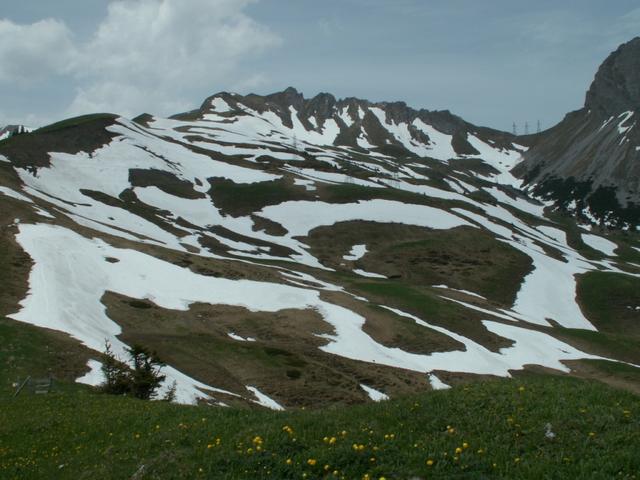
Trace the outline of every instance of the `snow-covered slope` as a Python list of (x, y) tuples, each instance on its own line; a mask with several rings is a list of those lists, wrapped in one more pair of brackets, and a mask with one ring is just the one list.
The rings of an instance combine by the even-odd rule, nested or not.
[(555, 334), (566, 329), (598, 330), (576, 297), (580, 277), (592, 271), (637, 277), (637, 272), (616, 256), (617, 243), (584, 231), (584, 241), (607, 256), (606, 260), (574, 248), (562, 227), (545, 217), (544, 205), (516, 190), (517, 180), (508, 173), (526, 149), (507, 134), (476, 127), (446, 112), (415, 111), (402, 104), (374, 104), (354, 99), (336, 100), (326, 93), (308, 101), (291, 89), (266, 97), (219, 94), (208, 99), (199, 110), (165, 119), (144, 115), (134, 121), (112, 116), (82, 117), (0, 143), (0, 203), (10, 213), (3, 227), (34, 262), (25, 280), (30, 288), (26, 298), (17, 298), (9, 318), (67, 333), (85, 346), (92, 373), (82, 376), (82, 382), (98, 382), (97, 361), (106, 339), (118, 353), (133, 341), (149, 343), (168, 359), (167, 379), (176, 381), (180, 401), (195, 402), (199, 398), (220, 404), (242, 400), (278, 408), (303, 404), (356, 401), (423, 388), (439, 388), (467, 375), (508, 375), (531, 364), (569, 372), (567, 361), (608, 357), (608, 352), (597, 351)]

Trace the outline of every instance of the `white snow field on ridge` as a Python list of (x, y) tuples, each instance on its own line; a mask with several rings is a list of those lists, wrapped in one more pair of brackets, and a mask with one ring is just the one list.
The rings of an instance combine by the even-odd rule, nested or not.
[[(115, 198), (131, 186), (128, 173), (130, 168), (151, 169), (169, 172), (191, 183), (196, 192), (206, 192), (208, 177), (219, 176), (240, 183), (253, 183), (278, 179), (280, 175), (215, 160), (149, 134), (140, 125), (118, 118), (118, 124), (107, 128), (118, 135), (112, 142), (89, 155), (82, 153), (75, 155), (51, 153), (51, 167), (38, 169), (37, 174), (26, 170), (18, 170), (29, 194), (53, 204), (79, 224), (113, 235), (131, 240), (154, 243), (180, 251), (186, 251), (185, 244), (198, 249), (201, 255), (217, 257), (201, 247), (198, 239), (203, 236), (213, 237), (232, 249), (234, 255), (258, 260), (283, 259), (269, 254), (267, 250), (206, 232), (207, 227), (217, 225), (244, 236), (287, 247), (295, 253), (289, 260), (317, 268), (325, 268), (312, 256), (299, 238), (315, 228), (345, 221), (360, 220), (388, 223), (400, 223), (438, 229), (477, 224), (493, 232), (499, 238), (528, 255), (534, 262), (534, 271), (525, 279), (513, 309), (518, 317), (537, 324), (548, 325), (548, 317), (567, 327), (594, 329), (575, 303), (575, 275), (608, 265), (589, 263), (566, 245), (530, 227), (503, 208), (481, 203), (459, 194), (428, 186), (395, 181), (394, 186), (438, 198), (463, 201), (484, 210), (486, 217), (458, 208), (450, 212), (422, 205), (413, 205), (387, 200), (370, 200), (344, 204), (329, 204), (325, 202), (291, 201), (267, 207), (254, 214), (280, 224), (289, 232), (284, 236), (275, 236), (254, 228), (254, 220), (249, 217), (234, 217), (224, 214), (208, 198), (188, 199), (169, 194), (155, 187), (134, 188), (136, 196), (148, 205), (171, 213), (165, 220), (175, 228), (184, 232), (184, 237), (179, 237), (125, 209), (107, 205), (80, 193), (81, 188), (104, 193)], [(542, 215), (541, 209), (523, 200), (513, 200), (494, 187), (489, 192), (497, 199), (538, 216)], [(547, 256), (533, 241), (561, 247), (568, 264)], [(179, 217), (198, 228), (189, 228), (176, 223)], [(501, 221), (500, 225), (486, 218), (490, 216)], [(247, 127), (243, 134), (250, 135), (252, 131)]]
[[(335, 117), (326, 119), (321, 127), (313, 116), (309, 118), (310, 130), (302, 123), (300, 113), (292, 105), (287, 109), (291, 119), (291, 127), (285, 124), (280, 116), (269, 110), (260, 112), (239, 102), (236, 107), (231, 107), (224, 99), (217, 97), (212, 100), (210, 107), (201, 120), (181, 120), (153, 117), (148, 126), (153, 133), (230, 155), (236, 154), (245, 155), (247, 159), (254, 160), (263, 153), (252, 148), (273, 148), (273, 140), (290, 147), (296, 144), (298, 149), (303, 150), (314, 147), (325, 147), (325, 153), (337, 160), (347, 160), (350, 147), (335, 145), (341, 130), (335, 119), (340, 119), (348, 128), (353, 126), (354, 120), (362, 121), (368, 112), (376, 119), (380, 128), (387, 131), (388, 135), (410, 152), (421, 157), (429, 157), (445, 162), (451, 159), (471, 157), (480, 158), (500, 172), (491, 176), (497, 181), (504, 179), (503, 183), (512, 184), (518, 182), (507, 172), (521, 160), (521, 155), (528, 147), (512, 144), (510, 149), (495, 147), (472, 134), (468, 135), (469, 144), (478, 151), (478, 155), (458, 154), (452, 146), (453, 136), (445, 133), (417, 118), (410, 123), (387, 120), (387, 113), (379, 106), (360, 106), (355, 120), (344, 110), (334, 112)], [(378, 147), (367, 141), (367, 133), (362, 125), (357, 140), (358, 145), (376, 156)], [(416, 140), (411, 130), (418, 130), (429, 138), (426, 143)], [(202, 135), (207, 141), (190, 140), (186, 137)], [(271, 155), (277, 158), (287, 159), (281, 150)], [(301, 158), (291, 153), (291, 161)], [(242, 102), (239, 96), (231, 94), (237, 101)], [(232, 145), (242, 143), (241, 149)]]
[[(21, 225), (17, 240), (33, 260), (35, 264), (29, 278), (29, 294), (21, 303), (21, 310), (10, 318), (38, 326), (66, 332), (92, 349), (100, 351), (106, 340), (113, 344), (116, 353), (121, 354), (124, 344), (116, 338), (121, 332), (120, 327), (106, 315), (101, 299), (107, 291), (138, 299), (146, 299), (165, 309), (186, 310), (195, 302), (240, 306), (252, 311), (276, 312), (285, 309), (315, 309), (332, 328), (334, 333), (321, 335), (328, 342), (320, 347), (322, 351), (352, 359), (427, 373), (437, 369), (471, 373), (510, 376), (509, 370), (522, 368), (527, 364), (536, 364), (567, 371), (561, 360), (597, 357), (584, 353), (546, 334), (492, 321), (482, 322), (488, 330), (515, 342), (513, 346), (496, 353), (462, 336), (392, 308), (395, 313), (412, 319), (422, 326), (444, 334), (464, 344), (467, 350), (420, 355), (381, 345), (362, 330), (365, 318), (341, 306), (323, 301), (316, 290), (248, 280), (232, 280), (198, 275), (186, 269), (133, 250), (115, 248), (98, 239), (89, 240), (66, 228), (45, 224)], [(169, 381), (177, 381), (177, 399), (184, 403), (192, 403), (208, 394), (230, 393), (204, 384), (170, 367), (166, 372)]]
[[(606, 259), (587, 249), (584, 256), (569, 246), (566, 233), (544, 214), (548, 206), (511, 187), (520, 184), (508, 171), (520, 161), (523, 148), (500, 133), (467, 125), (457, 138), (480, 154), (457, 154), (451, 133), (461, 124), (441, 125), (386, 109), (386, 103), (338, 109), (337, 115), (296, 107), (237, 103), (213, 97), (210, 109), (169, 119), (142, 117), (133, 122), (119, 117), (106, 130), (111, 140), (76, 154), (51, 152), (48, 163), (13, 167), (19, 176), (0, 186), (0, 200), (29, 215), (16, 215), (11, 228), (18, 232), (17, 241), (35, 262), (29, 277), (30, 293), (12, 319), (67, 332), (93, 350), (102, 351), (107, 339), (120, 355), (124, 350), (118, 318), (110, 318), (102, 301), (105, 291), (148, 301), (164, 309), (186, 311), (192, 306), (223, 305), (271, 314), (268, 321), (289, 316), (285, 309), (316, 311), (327, 326), (322, 335), (296, 328), (314, 341), (292, 349), (289, 331), (276, 341), (257, 326), (225, 324), (222, 332), (212, 332), (212, 338), (234, 349), (259, 350), (282, 346), (296, 355), (319, 355), (316, 350), (363, 363), (354, 364), (368, 374), (381, 366), (379, 379), (372, 374), (371, 381), (354, 378), (355, 398), (379, 398), (396, 393), (384, 367), (407, 371), (435, 389), (458, 383), (444, 372), (504, 376), (533, 364), (568, 372), (566, 361), (601, 358), (554, 338), (553, 326), (597, 330), (579, 306), (576, 296), (579, 275), (594, 271), (622, 273), (625, 262), (614, 253), (617, 245), (601, 237), (584, 233), (583, 242), (606, 255)], [(420, 253), (397, 254), (382, 268), (375, 253), (391, 252), (404, 232), (422, 239), (422, 231), (453, 230), (441, 236), (482, 232), (531, 258), (531, 271), (521, 279), (512, 306), (456, 278), (444, 285), (418, 285), (426, 296), (444, 297), (459, 312), (472, 314), (481, 335), (478, 340), (462, 325), (449, 328), (449, 318), (416, 316), (417, 308), (379, 310), (396, 301), (374, 292), (375, 304), (365, 297), (366, 287), (410, 286), (413, 262), (422, 269)], [(237, 382), (233, 392), (223, 390), (177, 363), (167, 369), (168, 382), (176, 380), (178, 401), (189, 404), (203, 398), (220, 405), (230, 396), (276, 409), (288, 405), (262, 376), (234, 378), (245, 375), (211, 355)], [(445, 336), (461, 350), (414, 349), (409, 341), (385, 338), (376, 322), (390, 329), (410, 323), (417, 336)], [(90, 360), (91, 371), (78, 380), (95, 385), (100, 381), (98, 361)], [(355, 222), (377, 223), (369, 239)], [(466, 263), (465, 255), (447, 254), (447, 258), (432, 257), (436, 260)], [(492, 349), (482, 338), (497, 338), (505, 347)], [(335, 225), (337, 245), (324, 245), (331, 232)], [(0, 169), (11, 168), (12, 159), (0, 157)], [(176, 265), (135, 249), (174, 259)], [(344, 126), (352, 129), (346, 146)], [(274, 367), (272, 375), (286, 373)]]

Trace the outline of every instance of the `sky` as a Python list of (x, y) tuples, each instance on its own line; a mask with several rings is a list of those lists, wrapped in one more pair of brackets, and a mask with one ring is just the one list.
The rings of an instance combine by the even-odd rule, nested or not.
[(350, 96), (376, 101), (404, 101), (415, 109), (448, 110), (475, 124), (510, 131), (515, 121), (521, 134), (527, 121), (533, 131), (539, 120), (543, 129), (554, 126), (568, 112), (580, 108), (598, 66), (618, 45), (640, 34), (640, 8), (636, 1), (568, 0), (518, 2), (509, 0), (177, 0), (0, 0), (0, 125), (20, 123), (35, 127), (72, 116), (97, 112), (110, 112), (132, 117), (144, 112), (164, 116), (197, 108), (207, 96), (220, 91), (266, 94), (294, 86), (308, 98), (325, 91), (341, 98)]

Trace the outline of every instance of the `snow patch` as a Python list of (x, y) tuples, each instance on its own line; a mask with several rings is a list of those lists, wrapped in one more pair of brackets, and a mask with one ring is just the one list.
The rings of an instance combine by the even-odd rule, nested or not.
[(375, 273), (369, 272), (359, 269), (354, 269), (353, 272), (361, 276), (370, 278), (387, 279), (387, 277), (386, 276)]
[(253, 393), (253, 394), (257, 399), (256, 403), (264, 407), (268, 408), (272, 410), (280, 411), (284, 411), (286, 409), (277, 402), (258, 390), (256, 387), (250, 386), (246, 386), (246, 389)]
[(431, 287), (435, 288), (451, 290), (466, 294), (467, 295), (473, 296), (481, 299), (486, 300), (486, 298), (476, 293), (469, 291), (460, 289), (456, 289), (443, 284), (439, 285), (434, 285)]
[(105, 379), (104, 375), (102, 371), (102, 363), (96, 360), (91, 359), (87, 363), (88, 368), (89, 366), (90, 371), (81, 377), (76, 379), (76, 383), (86, 384), (92, 386), (98, 386), (104, 383)]
[(303, 186), (304, 186), (307, 191), (314, 191), (317, 189), (316, 184), (316, 182), (312, 180), (301, 178), (295, 178), (294, 181), (294, 185)]
[(231, 338), (238, 341), (249, 342), (254, 342), (256, 341), (255, 338), (249, 337), (245, 337), (247, 338), (238, 335), (232, 332), (228, 332), (227, 335)]
[(217, 97), (211, 101), (211, 108), (217, 113), (224, 113), (229, 112), (234, 110), (229, 106), (227, 102), (221, 98)]
[(620, 121), (619, 121), (617, 126), (618, 132), (621, 135), (625, 134), (628, 130), (632, 128), (632, 124), (631, 126), (622, 126), (634, 115), (634, 111), (627, 111), (622, 113), (618, 116), (618, 118), (625, 117)]
[(618, 245), (606, 239), (596, 235), (582, 233), (582, 241), (590, 247), (603, 253), (608, 256), (615, 256), (615, 251), (618, 247)]
[(307, 236), (312, 229), (322, 226), (329, 226), (339, 222), (353, 221), (358, 220), (385, 223), (400, 223), (437, 229), (447, 229), (471, 224), (457, 216), (440, 209), (431, 207), (386, 200), (368, 200), (355, 203), (335, 204), (317, 201), (290, 201), (267, 207), (255, 214), (281, 224), (289, 232), (288, 237)]
[(364, 244), (359, 244), (353, 246), (348, 254), (343, 256), (344, 260), (352, 261), (356, 261), (362, 258), (367, 252), (367, 246)]
[(428, 379), (432, 388), (435, 390), (442, 390), (449, 389), (452, 387), (451, 386), (443, 382), (434, 374), (429, 374)]
[(9, 187), (0, 186), (0, 193), (9, 197), (22, 201), (29, 203), (33, 203), (33, 201), (29, 198), (22, 194), (17, 192), (12, 189), (8, 188)]
[(371, 387), (367, 386), (363, 384), (360, 384), (360, 387), (366, 392), (370, 399), (376, 402), (384, 401), (389, 399), (389, 396)]
[(452, 136), (443, 133), (419, 119), (413, 121), (413, 125), (424, 133), (429, 137), (430, 142), (426, 149), (428, 153), (426, 155), (437, 160), (446, 161), (455, 158), (458, 156), (452, 145)]

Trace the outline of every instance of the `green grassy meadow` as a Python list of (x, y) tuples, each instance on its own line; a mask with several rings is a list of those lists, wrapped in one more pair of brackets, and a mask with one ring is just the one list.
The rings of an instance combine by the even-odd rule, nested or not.
[(564, 377), (552, 377), (530, 374), (517, 379), (489, 381), (377, 403), (337, 409), (276, 412), (258, 410), (183, 406), (102, 395), (83, 390), (65, 391), (42, 396), (0, 397), (0, 479), (123, 479), (246, 479), (427, 479), (431, 478), (580, 479), (639, 478), (640, 470), (640, 397), (593, 382)]

